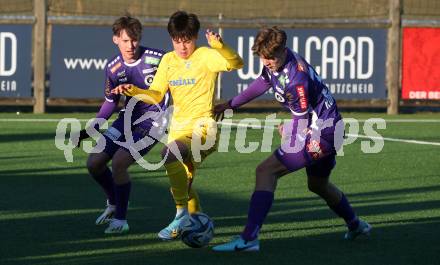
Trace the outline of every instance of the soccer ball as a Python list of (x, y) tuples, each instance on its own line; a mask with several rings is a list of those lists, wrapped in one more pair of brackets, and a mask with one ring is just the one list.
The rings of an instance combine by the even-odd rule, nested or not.
[(200, 248), (206, 246), (212, 239), (214, 235), (214, 225), (212, 221), (209, 216), (203, 213), (194, 213), (190, 215), (190, 225), (186, 226), (182, 234), (181, 239), (184, 243), (190, 247), (195, 248)]

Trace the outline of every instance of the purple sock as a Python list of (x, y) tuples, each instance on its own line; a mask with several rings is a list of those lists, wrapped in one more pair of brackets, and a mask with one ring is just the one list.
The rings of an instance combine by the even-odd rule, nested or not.
[(120, 185), (115, 185), (116, 205), (115, 218), (119, 220), (126, 220), (127, 211), (130, 192), (131, 190), (131, 182), (130, 182)]
[(359, 221), (350, 204), (344, 194), (343, 193), (340, 201), (337, 205), (333, 206), (329, 206), (339, 217), (343, 218), (346, 223), (349, 230), (353, 230), (357, 228)]
[(241, 235), (244, 240), (249, 241), (255, 240), (258, 236), (259, 231), (272, 205), (274, 198), (274, 193), (267, 191), (255, 191), (252, 195), (249, 208), (248, 215), (247, 223)]
[(115, 200), (114, 181), (113, 179), (111, 170), (107, 167), (104, 172), (100, 175), (96, 176), (92, 175), (94, 179), (102, 188), (106, 194), (108, 200), (110, 205), (115, 205)]

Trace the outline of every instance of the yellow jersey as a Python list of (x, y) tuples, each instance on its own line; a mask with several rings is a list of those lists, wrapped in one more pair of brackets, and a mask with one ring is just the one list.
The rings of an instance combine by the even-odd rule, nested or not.
[(135, 88), (129, 90), (126, 94), (131, 96), (135, 96), (141, 100), (150, 104), (160, 102), (168, 89), (171, 94), (174, 107), (170, 130), (176, 130), (183, 131), (192, 130), (195, 123), (200, 119), (213, 117), (213, 113), (215, 85), (219, 72), (242, 68), (243, 62), (239, 55), (223, 43), (219, 49), (204, 47), (199, 47), (186, 59), (181, 58), (173, 51), (165, 54), (161, 61), (155, 76), (153, 82), (148, 90), (139, 90)]

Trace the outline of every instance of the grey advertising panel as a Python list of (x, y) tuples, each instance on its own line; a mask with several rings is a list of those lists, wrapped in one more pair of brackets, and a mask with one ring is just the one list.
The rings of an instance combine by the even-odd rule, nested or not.
[(20, 97), (32, 97), (31, 77), (31, 47), (32, 43), (31, 39), (32, 33), (32, 25), (0, 25), (0, 97), (11, 97), (15, 98)]
[[(110, 26), (103, 27), (97, 26), (90, 27), (84, 26), (72, 26), (56, 25), (53, 27), (52, 42), (50, 97), (55, 98), (104, 98), (104, 81), (105, 77), (104, 70), (105, 66), (109, 60), (118, 54), (118, 50), (112, 39), (112, 31)], [(167, 32), (165, 28), (144, 27), (141, 45), (162, 49), (166, 51), (171, 49), (171, 43)]]
[[(336, 99), (381, 99), (386, 98), (385, 80), (386, 34), (386, 29), (287, 29), (287, 46), (300, 54), (317, 70)], [(237, 50), (244, 60), (245, 64), (243, 69), (222, 75), (222, 99), (228, 99), (236, 95), (246, 88), (259, 74), (262, 68), (259, 58), (253, 55), (251, 49), (258, 29), (225, 29), (224, 38), (227, 43)], [(260, 99), (273, 99), (273, 90), (261, 96)]]

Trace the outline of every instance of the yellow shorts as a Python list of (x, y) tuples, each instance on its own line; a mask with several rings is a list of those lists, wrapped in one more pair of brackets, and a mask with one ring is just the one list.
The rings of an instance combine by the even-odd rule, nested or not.
[(200, 121), (193, 125), (192, 130), (173, 130), (171, 129), (168, 138), (167, 143), (169, 144), (175, 141), (182, 143), (187, 147), (190, 152), (191, 161), (192, 165), (187, 165), (190, 167), (190, 171), (194, 171), (203, 161), (208, 155), (217, 150), (218, 144), (218, 140), (217, 125), (214, 119), (210, 118), (207, 118)]

